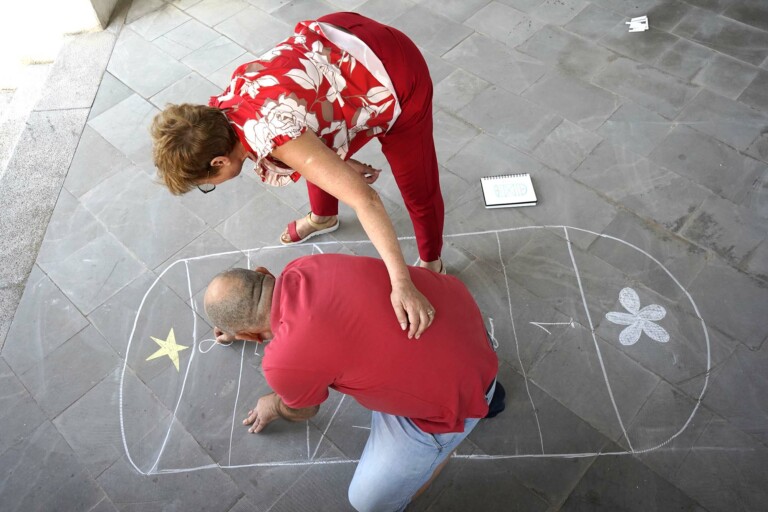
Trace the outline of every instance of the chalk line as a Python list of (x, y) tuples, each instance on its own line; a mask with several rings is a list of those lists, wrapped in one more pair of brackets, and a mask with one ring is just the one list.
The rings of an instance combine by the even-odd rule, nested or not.
[(172, 468), (162, 469), (154, 473), (145, 473), (148, 474), (173, 474), (193, 472), (209, 469), (238, 469), (260, 467), (285, 467), (304, 466), (325, 465), (348, 464), (359, 462), (359, 459), (344, 459), (334, 458), (332, 459), (316, 460), (284, 461), (276, 462), (258, 463), (234, 465), (223, 465), (215, 463), (211, 464), (188, 468)]
[(547, 325), (553, 326), (554, 325), (567, 325), (571, 327), (575, 327), (573, 319), (568, 322), (528, 322), (531, 324), (536, 326), (540, 328), (546, 332), (551, 335), (552, 333), (547, 329), (542, 326)]
[(624, 436), (629, 446), (630, 451), (634, 452), (631, 442), (627, 433), (617, 406), (607, 374), (603, 360), (600, 348), (597, 342), (595, 334), (595, 329), (586, 300), (580, 275), (573, 251), (568, 229), (564, 228), (568, 250), (575, 273), (583, 305), (588, 322), (590, 331), (607, 390), (618, 421)]
[(193, 345), (187, 365), (178, 399), (170, 418), (168, 428), (156, 460), (148, 472), (154, 472), (165, 449), (182, 399), (192, 363), (196, 352), (197, 336), (197, 313), (191, 286), (191, 279), (188, 262), (185, 262), (185, 267), (189, 296), (190, 306), (192, 310), (193, 322)]
[(311, 457), (312, 460), (316, 455), (322, 442), (325, 438), (326, 434), (330, 427), (344, 400), (346, 395), (342, 394), (340, 400), (329, 421), (321, 435), (321, 436)]
[(242, 346), (238, 382), (236, 395), (233, 407), (232, 421), (229, 442), (229, 447), (228, 454), (229, 452), (228, 462), (231, 466), (232, 449), (233, 437), (235, 425), (237, 408), (238, 406), (240, 389), (241, 389), (242, 374), (245, 354), (245, 348), (247, 342), (243, 341)]
[(496, 233), (496, 238), (500, 262), (502, 267), (506, 289), (509, 313), (515, 345), (517, 357), (520, 367), (525, 385), (526, 390), (536, 421), (542, 453), (542, 455), (545, 451), (543, 439), (543, 435), (536, 407), (531, 394), (525, 368), (522, 362), (520, 354), (519, 345), (512, 308), (511, 293), (506, 267), (501, 249), (501, 243), (498, 233)]
[[(706, 324), (690, 294), (679, 281), (658, 259), (633, 244), (612, 236), (585, 229), (562, 225), (541, 225), (478, 231), (443, 235), (446, 239), (513, 232), (536, 229), (563, 229), (567, 234), (567, 230), (582, 232), (620, 243), (641, 253), (658, 265), (684, 294), (691, 305), (703, 331), (706, 350), (706, 366), (704, 382), (690, 415), (679, 430), (664, 441), (648, 448), (622, 452), (575, 454), (579, 456), (626, 455), (632, 453), (646, 453), (663, 447), (682, 434), (688, 427), (696, 414), (707, 389), (711, 365), (711, 346)], [(128, 359), (137, 330), (139, 318), (145, 306), (148, 297), (165, 274), (177, 264), (185, 264), (187, 272), (188, 288), (190, 288), (188, 262), (239, 253), (247, 256), (250, 263), (250, 252), (257, 252), (267, 250), (284, 250), (287, 246), (275, 245), (245, 250), (235, 250), (180, 259), (171, 264), (161, 272), (142, 297), (131, 328), (120, 378), (118, 401), (121, 437), (126, 456), (131, 466), (140, 474), (149, 474), (140, 469), (132, 456), (128, 447), (125, 422), (124, 401), (125, 378), (128, 367)], [(272, 467), (286, 465), (337, 463), (354, 463), (358, 460), (346, 459), (330, 461), (311, 460), (305, 462), (281, 461), (225, 466), (220, 463), (193, 468), (176, 470), (160, 470), (160, 472), (180, 472), (193, 471), (216, 467), (233, 469), (251, 467)], [(489, 455), (481, 458), (540, 458), (544, 457), (561, 458), (573, 458), (574, 454), (553, 454)], [(313, 249), (322, 252), (322, 246), (360, 244), (370, 244), (370, 240), (314, 242)], [(186, 380), (190, 373), (191, 357), (185, 372), (181, 393), (184, 393)], [(194, 303), (192, 302), (194, 330), (197, 322)], [(397, 238), (399, 240), (415, 240), (413, 236)], [(477, 456), (459, 456), (460, 458), (481, 459)]]

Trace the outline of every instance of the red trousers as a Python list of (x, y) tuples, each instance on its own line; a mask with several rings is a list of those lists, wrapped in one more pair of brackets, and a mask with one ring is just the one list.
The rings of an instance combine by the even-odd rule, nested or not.
[[(325, 22), (348, 30), (367, 44), (382, 62), (394, 86), (401, 108), (401, 114), (388, 132), (379, 136), (383, 152), (390, 166), (413, 224), (420, 257), (423, 261), (434, 261), (441, 255), (444, 218), (444, 206), (439, 183), (439, 172), (433, 136), (432, 97), (433, 89), (426, 62), (415, 44), (401, 32), (355, 13), (336, 13), (320, 17), (318, 21)], [(311, 209), (314, 214), (322, 216), (338, 215), (338, 199), (307, 181)]]

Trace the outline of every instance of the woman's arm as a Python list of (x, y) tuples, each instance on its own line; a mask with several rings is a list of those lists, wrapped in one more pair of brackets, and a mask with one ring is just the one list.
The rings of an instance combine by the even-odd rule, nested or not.
[(392, 286), (391, 301), (399, 322), (404, 331), (409, 323), (408, 337), (419, 337), (430, 325), (434, 317), (427, 314), (434, 309), (427, 299), (416, 288), (411, 280), (391, 221), (378, 194), (362, 180), (361, 176), (346, 164), (311, 131), (307, 131), (297, 138), (285, 143), (272, 151), (272, 155), (299, 172), (306, 179), (351, 207), (357, 215), (369, 238), (385, 263)]

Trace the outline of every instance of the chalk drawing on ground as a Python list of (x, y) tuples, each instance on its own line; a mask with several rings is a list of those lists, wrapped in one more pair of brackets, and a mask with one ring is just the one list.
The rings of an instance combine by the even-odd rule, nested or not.
[[(500, 355), (523, 384), (514, 388), (519, 400), (527, 402), (527, 420), (533, 426), (528, 450), (455, 456), (466, 459), (554, 458), (645, 453), (665, 446), (684, 432), (695, 415), (706, 390), (711, 364), (709, 334), (692, 296), (661, 262), (639, 247), (612, 236), (567, 226), (534, 226), (445, 236), (446, 245), (471, 252), (475, 259), (457, 272), (479, 302)], [(265, 266), (277, 274), (287, 262), (304, 255), (331, 252), (372, 254), (369, 241), (332, 241), (296, 246), (277, 246), (179, 259), (163, 271), (144, 294), (129, 332), (119, 390), (120, 424), (124, 448), (131, 466), (141, 474), (173, 473), (215, 468), (277, 467), (356, 463), (368, 434), (369, 413), (346, 396), (333, 392), (317, 417), (303, 425), (274, 422), (268, 435), (249, 435), (240, 422), (259, 397), (269, 391), (260, 371), (260, 347), (239, 342), (227, 347), (216, 345), (202, 309), (202, 293), (209, 277), (232, 264), (233, 255), (244, 255), (243, 263)], [(538, 412), (542, 392), (569, 406), (579, 419), (620, 444), (626, 450), (607, 452), (599, 445), (585, 445), (569, 452), (549, 448), (559, 444)], [(661, 379), (672, 380), (687, 356), (688, 374), (701, 376), (700, 387), (690, 393), (690, 410), (680, 411), (665, 429), (645, 428), (639, 409), (653, 398), (651, 393)], [(669, 285), (663, 296), (636, 280), (633, 269), (615, 269), (590, 253), (590, 238), (641, 254), (647, 271), (663, 275)], [(587, 391), (593, 402), (581, 407), (569, 394)], [(158, 351), (159, 340), (168, 342), (167, 357), (147, 358)], [(416, 254), (413, 238), (401, 238), (405, 253)], [(137, 426), (148, 421), (156, 425), (149, 435)], [(184, 451), (193, 439), (202, 449)], [(573, 382), (564, 382), (563, 371), (570, 371)], [(130, 411), (142, 410), (141, 423)], [(153, 407), (143, 405), (142, 400), (153, 401)], [(639, 381), (626, 382), (627, 374)], [(168, 333), (176, 334), (171, 346)]]

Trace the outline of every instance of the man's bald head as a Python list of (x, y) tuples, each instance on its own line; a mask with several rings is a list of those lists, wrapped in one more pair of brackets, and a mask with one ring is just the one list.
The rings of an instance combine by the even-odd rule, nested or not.
[(240, 268), (236, 268), (218, 274), (210, 283), (206, 292), (204, 302), (206, 313), (211, 321), (220, 329), (225, 332), (233, 335), (239, 332), (247, 332), (268, 327), (272, 296), (275, 280), (272, 275)]

